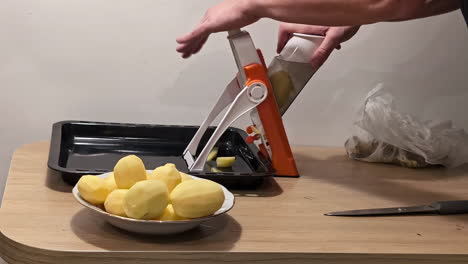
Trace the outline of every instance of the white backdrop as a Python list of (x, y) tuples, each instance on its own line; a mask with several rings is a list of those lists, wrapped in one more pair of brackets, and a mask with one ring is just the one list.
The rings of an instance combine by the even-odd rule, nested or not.
[[(199, 124), (224, 86), (232, 77), (236, 68), (224, 33), (211, 38), (201, 53), (189, 60), (181, 60), (175, 50), (175, 37), (191, 29), (201, 18), (205, 9), (218, 1), (182, 0), (142, 0), (136, 1), (106, 0), (3, 0), (0, 10), (0, 116), (2, 122), (0, 132), (0, 187), (5, 179), (13, 150), (24, 143), (49, 139), (53, 122), (70, 119), (164, 124)], [(468, 71), (467, 67), (468, 55), (467, 51), (468, 33), (460, 12), (440, 17), (404, 23), (389, 23), (367, 26), (351, 41), (345, 44), (343, 50), (335, 53), (326, 65), (319, 71), (284, 117), (290, 141), (294, 144), (325, 145), (341, 145), (349, 135), (355, 112), (367, 92), (379, 82), (385, 82), (396, 94), (403, 95), (405, 109), (413, 110), (425, 118), (439, 117), (453, 119), (458, 126), (468, 129), (468, 116), (466, 110)], [(268, 61), (273, 57), (276, 44), (277, 22), (264, 20), (247, 28), (251, 33), (257, 46), (262, 49)]]

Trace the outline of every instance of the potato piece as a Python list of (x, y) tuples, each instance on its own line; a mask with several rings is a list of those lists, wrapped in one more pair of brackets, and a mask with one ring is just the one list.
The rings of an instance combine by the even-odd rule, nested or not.
[(256, 126), (252, 126), (253, 133), (257, 134), (261, 134), (261, 132)]
[(181, 183), (181, 176), (175, 165), (171, 163), (159, 167), (154, 170), (151, 174), (148, 179), (153, 180), (160, 180), (166, 183), (169, 193), (180, 183)]
[(194, 179), (189, 175), (185, 173), (181, 172), (179, 172), (181, 177), (181, 182), (192, 180)]
[(272, 85), (274, 92), (275, 97), (279, 108), (282, 108), (287, 102), (289, 98), (290, 94), (294, 89), (294, 87), (291, 79), (287, 71), (280, 71), (275, 73), (270, 77), (270, 81)]
[(210, 171), (214, 173), (219, 173), (224, 172), (222, 171), (216, 167), (211, 167)]
[(114, 173), (111, 173), (104, 179), (106, 187), (108, 188), (110, 192), (115, 191), (113, 190), (118, 189), (116, 184), (115, 182)]
[(119, 189), (128, 189), (132, 187), (137, 182), (146, 180), (147, 178), (146, 170), (142, 160), (138, 157), (134, 155), (130, 155), (123, 158), (118, 161), (114, 168), (114, 176), (116, 184)]
[(111, 214), (120, 216), (125, 217), (127, 217), (123, 206), (124, 198), (128, 191), (129, 190), (123, 189), (116, 189), (110, 193), (107, 197), (104, 203), (104, 207), (106, 211), (107, 212)]
[(207, 160), (208, 161), (214, 160), (217, 156), (218, 152), (218, 148), (216, 147), (214, 147), (209, 154)]
[(95, 205), (99, 205), (103, 204), (107, 196), (109, 195), (110, 191), (106, 185), (105, 180), (96, 176), (90, 175), (86, 175), (81, 177), (77, 184), (78, 191), (81, 197), (88, 202)]
[(144, 180), (136, 183), (130, 188), (124, 198), (123, 205), (124, 210), (127, 216), (133, 218), (138, 219), (151, 220), (159, 218), (163, 213), (169, 202), (169, 194), (165, 183), (159, 180)]
[(222, 168), (227, 168), (232, 167), (232, 166), (234, 163), (236, 158), (234, 157), (218, 157), (216, 161), (217, 165), (217, 167)]
[(176, 187), (170, 195), (172, 205), (176, 214), (183, 217), (190, 218), (197, 218), (211, 215), (221, 208), (225, 198), (224, 193), (220, 185), (210, 180), (201, 179), (199, 180), (187, 181), (180, 184)]
[(169, 204), (164, 211), (163, 215), (157, 220), (168, 221), (173, 221), (182, 220), (186, 220), (187, 218), (179, 216), (175, 213), (173, 208), (172, 204)]

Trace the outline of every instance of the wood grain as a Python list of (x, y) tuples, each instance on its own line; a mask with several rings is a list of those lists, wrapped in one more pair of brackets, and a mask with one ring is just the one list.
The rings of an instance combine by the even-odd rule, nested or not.
[(9, 263), (82, 263), (153, 263), (158, 260), (170, 263), (221, 263), (225, 262), (246, 263), (354, 263), (468, 263), (468, 215), (444, 216), (425, 216), (346, 218), (322, 216), (326, 212), (351, 209), (422, 204), (440, 200), (468, 199), (468, 167), (451, 170), (439, 168), (417, 170), (407, 169), (389, 165), (363, 163), (349, 160), (341, 148), (296, 147), (294, 151), (302, 177), (297, 179), (289, 178), (274, 178), (255, 192), (236, 192), (237, 199), (235, 208), (226, 216), (208, 223), (200, 228), (178, 236), (160, 237), (135, 235), (119, 230), (92, 216), (75, 201), (70, 193), (71, 188), (65, 185), (57, 174), (47, 170), (48, 141), (23, 146), (16, 151), (12, 161), (3, 203), (0, 213), (0, 255)]

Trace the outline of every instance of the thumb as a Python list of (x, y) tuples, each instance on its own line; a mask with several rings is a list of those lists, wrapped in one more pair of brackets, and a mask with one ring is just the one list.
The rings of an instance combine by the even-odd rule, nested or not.
[(315, 70), (316, 69), (320, 68), (328, 58), (333, 51), (339, 44), (336, 39), (332, 36), (326, 36), (322, 43), (316, 50), (312, 56), (311, 61), (312, 66)]
[(277, 53), (279, 53), (282, 51), (286, 44), (292, 36), (292, 34), (287, 30), (283, 27), (280, 27), (279, 29), (278, 36), (277, 49)]

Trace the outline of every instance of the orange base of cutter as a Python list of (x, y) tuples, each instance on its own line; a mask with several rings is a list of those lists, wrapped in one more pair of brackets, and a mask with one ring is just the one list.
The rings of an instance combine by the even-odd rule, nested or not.
[(299, 173), (292, 153), (279, 110), (275, 99), (273, 89), (268, 77), (266, 67), (263, 61), (263, 57), (260, 51), (258, 51), (260, 57), (264, 65), (252, 64), (244, 67), (247, 79), (246, 85), (256, 82), (263, 82), (267, 87), (268, 91), (268, 95), (264, 102), (257, 106), (257, 110), (259, 114), (270, 149), (272, 154), (271, 158), (272, 164), (277, 176), (295, 177), (299, 177)]

